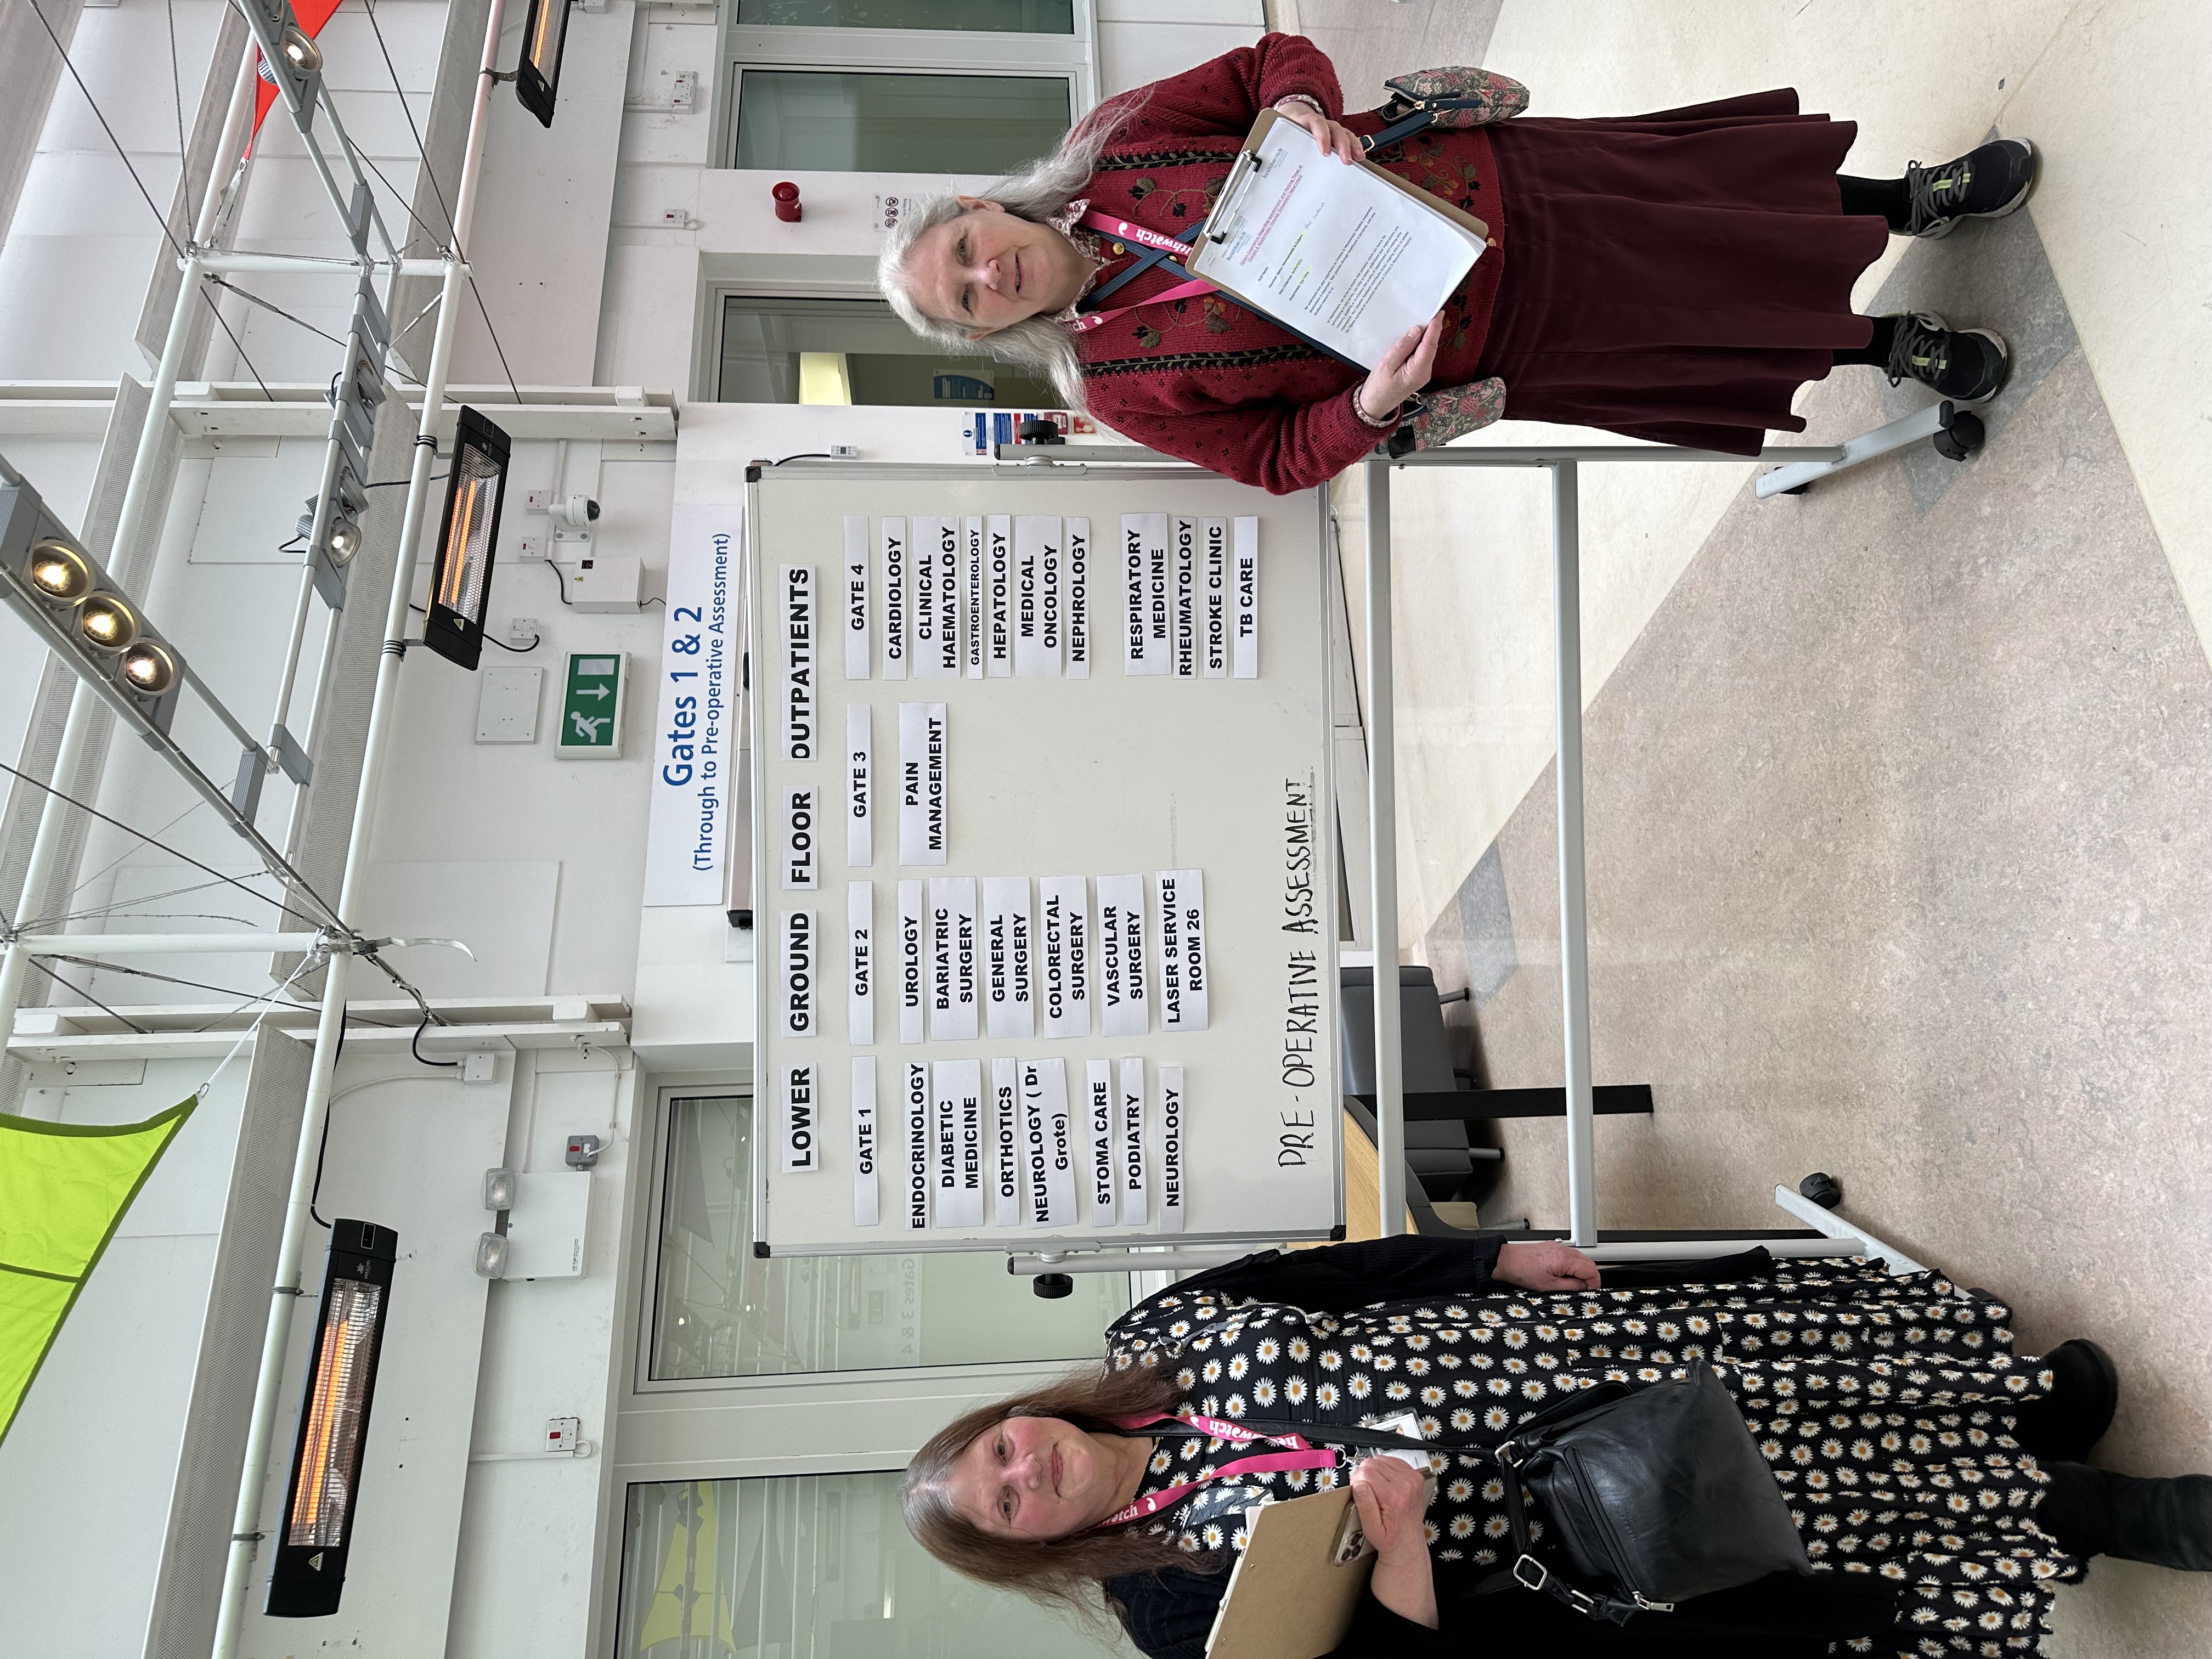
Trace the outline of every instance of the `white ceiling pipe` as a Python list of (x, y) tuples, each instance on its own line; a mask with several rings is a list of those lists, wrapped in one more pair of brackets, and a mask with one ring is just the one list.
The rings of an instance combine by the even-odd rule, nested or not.
[(141, 933), (25, 934), (16, 941), (30, 956), (72, 956), (89, 958), (210, 952), (301, 954), (316, 950), (325, 936), (310, 933)]
[[(415, 548), (419, 545), (463, 281), (459, 265), (472, 225), (503, 17), (504, 0), (491, 0), (453, 222), (452, 259), (443, 266), (443, 301), (439, 308), (390, 599), (338, 904), (341, 916), (359, 906), (386, 758), (395, 720)], [(244, 1620), (244, 1605), (262, 1528), (262, 1507), (301, 1263), (317, 1153), (330, 1104), (337, 1048), (343, 1035), (352, 955), (342, 952), (332, 957), (327, 972), (264, 1338), (210, 1659), (236, 1659)]]

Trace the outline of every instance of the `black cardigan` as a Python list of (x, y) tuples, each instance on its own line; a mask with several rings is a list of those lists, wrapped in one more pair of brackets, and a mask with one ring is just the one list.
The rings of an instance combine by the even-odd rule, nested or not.
[[(1552, 1659), (1814, 1659), (1838, 1638), (1878, 1634), (1894, 1626), (1899, 1588), (1871, 1575), (1784, 1575), (1683, 1603), (1672, 1613), (1638, 1614), (1624, 1628), (1598, 1624), (1565, 1609), (1547, 1596), (1516, 1589), (1477, 1596), (1474, 1586), (1498, 1572), (1468, 1563), (1438, 1563), (1435, 1567), (1440, 1628), (1432, 1631), (1404, 1620), (1368, 1595), (1333, 1659), (1462, 1659), (1471, 1642), (1520, 1644)], [(1204, 1291), (1233, 1300), (1260, 1299), (1328, 1314), (1384, 1302), (1492, 1293), (1502, 1237), (1465, 1241), (1404, 1236), (1293, 1252), (1266, 1251), (1179, 1282), (1164, 1297)], [(1170, 1567), (1109, 1579), (1104, 1587), (1133, 1644), (1152, 1659), (1201, 1659), (1228, 1577)], [(1609, 1285), (1760, 1278), (1770, 1261), (1762, 1249), (1719, 1262), (1669, 1264), (1663, 1267), (1606, 1270)], [(1149, 1302), (1133, 1310), (1116, 1326), (1149, 1323)]]

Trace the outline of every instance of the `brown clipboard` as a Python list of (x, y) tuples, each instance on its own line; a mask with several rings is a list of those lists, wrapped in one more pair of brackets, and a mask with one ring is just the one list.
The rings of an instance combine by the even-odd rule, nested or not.
[[(1377, 165), (1364, 157), (1353, 165), (1386, 181), (1389, 185), (1470, 232), (1485, 248), (1491, 246), (1487, 224), (1467, 211)], [(1242, 182), (1243, 173), (1259, 152), (1273, 124), (1284, 118), (1277, 110), (1262, 110), (1249, 134), (1201, 234), (1212, 236), (1213, 217), (1230, 197), (1232, 188)]]
[(1206, 1659), (1318, 1659), (1340, 1645), (1367, 1589), (1376, 1557), (1363, 1542), (1357, 1553), (1340, 1561), (1348, 1525), (1358, 1513), (1349, 1486), (1265, 1505), (1254, 1512), (1245, 1550), (1239, 1557), (1206, 1643)]

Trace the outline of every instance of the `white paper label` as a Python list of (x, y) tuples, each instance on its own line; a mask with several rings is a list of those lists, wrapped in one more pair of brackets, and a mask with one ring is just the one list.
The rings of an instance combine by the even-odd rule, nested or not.
[(848, 703), (846, 712), (847, 790), (846, 808), (847, 845), (845, 860), (849, 868), (867, 868), (872, 866), (872, 707), (865, 703)]
[(809, 909), (782, 912), (780, 940), (780, 982), (782, 1006), (777, 1015), (787, 1036), (811, 1037), (817, 1034), (816, 1005), (818, 968), (818, 933), (816, 913)]
[(985, 656), (988, 678), (1009, 678), (1014, 673), (1014, 571), (1010, 517), (994, 514), (989, 520), (985, 580)]
[(987, 1032), (992, 1038), (1029, 1037), (1035, 1036), (1034, 1005), (1031, 999), (1032, 935), (1029, 878), (988, 877), (982, 880), (983, 992)]
[(1158, 989), (1163, 1032), (1202, 1031), (1208, 1029), (1208, 988), (1210, 978), (1206, 959), (1203, 872), (1197, 870), (1160, 871), (1157, 876), (1156, 929), (1159, 949)]
[(817, 754), (818, 708), (816, 647), (818, 621), (814, 568), (811, 566), (781, 566), (779, 586), (782, 668), (780, 709), (784, 757), (789, 761), (811, 761)]
[(781, 1167), (783, 1173), (806, 1172), (819, 1170), (820, 1104), (817, 1068), (811, 1063), (788, 1064), (781, 1067)]
[(902, 703), (900, 707), (899, 860), (903, 865), (942, 865), (946, 862), (947, 830), (948, 742), (945, 703)]
[(786, 787), (781, 792), (783, 845), (780, 874), (784, 890), (816, 890), (818, 887), (817, 848), (819, 842), (819, 811), (816, 789), (810, 787)]
[(962, 573), (962, 663), (966, 678), (983, 678), (986, 641), (983, 629), (984, 571), (986, 562), (986, 520), (979, 515), (967, 518)]
[(1086, 1156), (1085, 1214), (1088, 1225), (1097, 1230), (1115, 1225), (1118, 1185), (1115, 1170), (1119, 1113), (1112, 1060), (1094, 1058), (1088, 1062), (1084, 1114)]
[(1236, 678), (1259, 678), (1259, 574), (1258, 518), (1241, 515), (1234, 520), (1235, 593), (1233, 672)]
[(1057, 569), (1061, 520), (1056, 517), (1023, 514), (1014, 519), (1014, 611), (1015, 672), (1023, 678), (1059, 677)]
[(958, 520), (917, 514), (910, 520), (911, 535), (909, 628), (911, 672), (915, 678), (945, 678), (940, 650), (943, 629), (949, 619), (945, 614), (945, 597), (939, 592), (939, 540), (947, 537), (957, 544)]
[(904, 1083), (900, 1108), (904, 1122), (907, 1152), (906, 1166), (905, 1225), (910, 1231), (926, 1231), (930, 1224), (931, 1202), (930, 1072), (927, 1064), (909, 1061), (904, 1067)]
[(1145, 879), (1140, 874), (1100, 876), (1098, 879), (1099, 994), (1103, 1035), (1109, 1036), (1141, 1036), (1148, 1030), (1149, 975), (1146, 937)]
[(896, 681), (908, 678), (909, 656), (911, 554), (908, 536), (908, 520), (901, 516), (881, 520), (884, 679)]
[(1093, 637), (1088, 580), (1091, 556), (1089, 518), (1069, 518), (1064, 520), (1065, 569), (1064, 582), (1066, 629), (1066, 678), (1085, 680), (1090, 678)]
[(897, 992), (900, 1042), (915, 1044), (925, 1040), (927, 973), (922, 882), (904, 879), (897, 884), (899, 980)]
[(875, 1040), (872, 992), (877, 969), (872, 935), (872, 884), (866, 881), (848, 883), (848, 1042), (858, 1045), (872, 1044)]
[(1199, 521), (1178, 516), (1173, 523), (1173, 581), (1171, 627), (1173, 672), (1176, 678), (1188, 678), (1200, 677), (1200, 585), (1201, 562), (1198, 549)]
[(864, 515), (848, 515), (844, 518), (843, 613), (842, 619), (844, 639), (844, 678), (848, 681), (866, 681), (871, 678), (871, 637), (868, 520)]
[(1170, 672), (1169, 608), (1170, 580), (1168, 520), (1165, 514), (1123, 514), (1122, 576), (1125, 670), (1129, 675), (1161, 675)]
[(1227, 520), (1210, 517), (1200, 521), (1200, 624), (1203, 675), (1209, 679), (1230, 677), (1232, 591), (1232, 566)]
[(1159, 1097), (1160, 1152), (1159, 1212), (1158, 1231), (1164, 1233), (1182, 1233), (1188, 1195), (1185, 1185), (1184, 1142), (1187, 1105), (1183, 1066), (1163, 1065), (1158, 1068)]
[(975, 878), (931, 878), (927, 888), (934, 945), (930, 989), (929, 1035), (933, 1041), (971, 1041), (977, 1037), (981, 959)]
[[(678, 504), (672, 517), (647, 825), (643, 903), (650, 907), (720, 904), (726, 902), (728, 861), (743, 861), (750, 884), (752, 836), (747, 805), (739, 804), (751, 757), (739, 754), (753, 693), (740, 695), (739, 676), (751, 604), (764, 603), (762, 685), (772, 681), (775, 652), (775, 594), (749, 595), (749, 574), (741, 550), (743, 511), (732, 505)], [(726, 852), (733, 823), (744, 840)]]
[(1057, 1228), (1073, 1225), (1076, 1219), (1076, 1158), (1066, 1092), (1065, 1060), (1053, 1058), (1021, 1062), (1021, 1087), (1025, 1154), (1029, 1165), (1029, 1218), (1032, 1225)]
[(1022, 1220), (1022, 1124), (1018, 1062), (1010, 1058), (996, 1058), (992, 1063), (993, 1200), (993, 1223), (999, 1227), (1019, 1226)]
[(983, 1113), (980, 1060), (969, 1059), (934, 1061), (932, 1066), (933, 1111), (935, 1121), (936, 1224), (939, 1227), (971, 1229), (983, 1225), (985, 1164)]
[(1121, 1225), (1143, 1227), (1148, 1220), (1146, 1129), (1145, 1062), (1141, 1056), (1124, 1056), (1120, 1060), (1120, 1113), (1116, 1170)]
[(1080, 875), (1040, 878), (1037, 931), (1037, 1000), (1042, 1007), (1044, 1036), (1050, 1038), (1082, 1038), (1090, 1036), (1091, 950), (1087, 878)]
[(872, 1228), (879, 1224), (879, 1182), (878, 1165), (881, 1148), (877, 1101), (877, 1060), (872, 1056), (855, 1056), (850, 1062), (854, 1224)]

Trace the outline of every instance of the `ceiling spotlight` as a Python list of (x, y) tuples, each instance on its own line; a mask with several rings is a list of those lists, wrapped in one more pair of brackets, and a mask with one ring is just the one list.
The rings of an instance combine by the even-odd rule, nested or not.
[(103, 650), (119, 651), (131, 643), (141, 631), (138, 618), (131, 606), (112, 592), (97, 592), (81, 602), (77, 608), (76, 623), (78, 632), (90, 644)]
[(301, 74), (311, 74), (321, 70), (324, 59), (320, 46), (296, 25), (287, 26), (280, 43), (280, 51), (294, 69)]
[(179, 674), (175, 659), (164, 647), (143, 638), (126, 647), (121, 654), (117, 671), (118, 678), (133, 690), (145, 696), (157, 697), (169, 690), (175, 684)]
[(362, 544), (362, 532), (360, 525), (350, 517), (338, 516), (333, 518), (325, 535), (325, 548), (333, 563), (343, 566), (357, 553)]
[(30, 582), (42, 597), (61, 604), (72, 604), (86, 596), (94, 585), (91, 568), (82, 554), (63, 543), (47, 538), (38, 543), (33, 550), (27, 573)]

